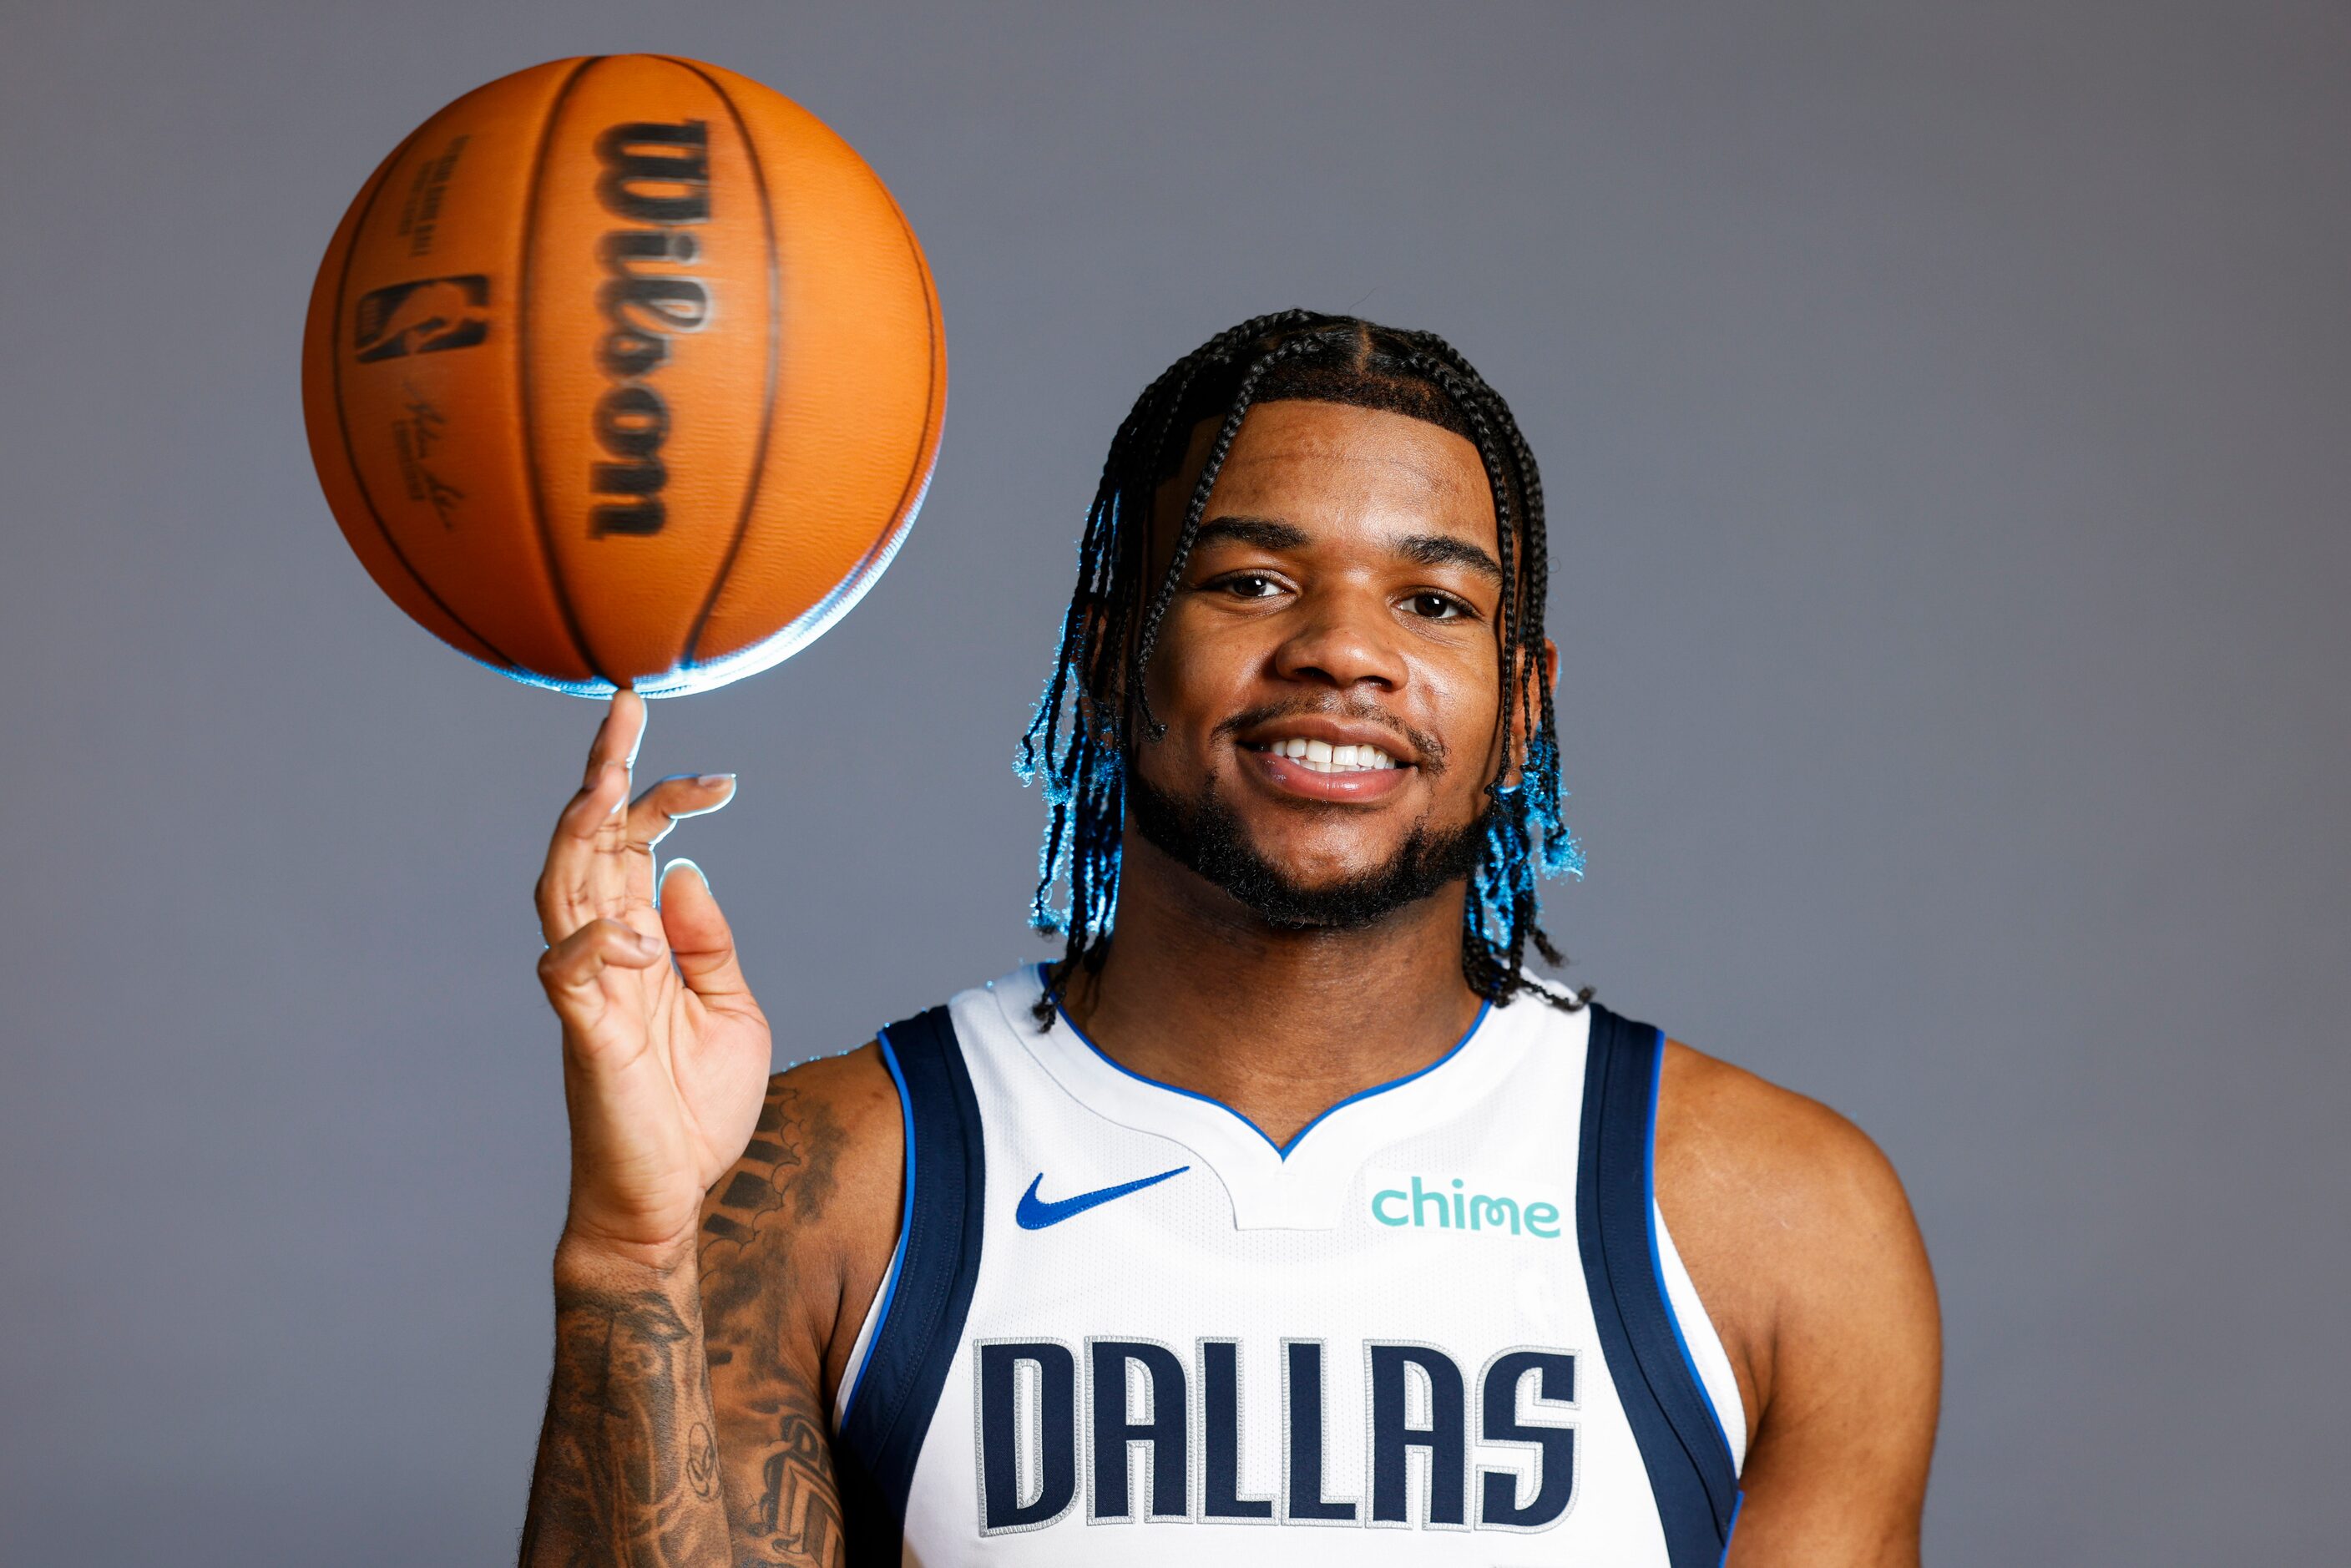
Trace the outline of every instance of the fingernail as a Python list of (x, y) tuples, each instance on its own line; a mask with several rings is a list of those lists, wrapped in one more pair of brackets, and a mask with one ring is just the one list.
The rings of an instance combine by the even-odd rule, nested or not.
[(664, 883), (671, 872), (683, 868), (691, 872), (701, 881), (706, 892), (709, 887), (709, 879), (698, 863), (689, 859), (681, 857), (669, 862), (662, 873)]
[(698, 776), (695, 782), (705, 788), (731, 787), (736, 783), (737, 775), (733, 773), (712, 773)]

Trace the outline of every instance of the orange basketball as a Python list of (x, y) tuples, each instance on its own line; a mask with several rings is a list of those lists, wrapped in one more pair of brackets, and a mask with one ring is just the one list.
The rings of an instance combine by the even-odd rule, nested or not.
[(618, 56), (551, 61), (477, 88), (430, 118), (381, 163), (350, 206), (320, 265), (305, 330), (302, 392), (311, 450), (332, 512), (373, 579), (406, 613), (458, 650), (516, 678), (591, 695), (626, 685), (653, 696), (709, 688), (789, 657), (851, 608), (890, 561), (927, 487), (945, 411), (945, 351), (937, 298), (918, 243), (878, 177), (843, 141), (789, 99), (721, 68), (670, 57)]

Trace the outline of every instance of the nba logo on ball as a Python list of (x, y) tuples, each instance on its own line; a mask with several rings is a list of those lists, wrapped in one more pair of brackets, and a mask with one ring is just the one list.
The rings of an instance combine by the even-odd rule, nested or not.
[(918, 244), (881, 181), (836, 134), (783, 96), (721, 68), (668, 57), (623, 56), (554, 61), (486, 84), (432, 116), (382, 162), (350, 205), (320, 265), (304, 339), (304, 405), (312, 452), (333, 515), (373, 579), (403, 611), (451, 645), (515, 678), (592, 696), (626, 685), (650, 696), (708, 689), (787, 658), (844, 613), (887, 566), (919, 506), (935, 459), (946, 388), (944, 340), (935, 290)]
[(486, 314), (489, 280), (477, 275), (397, 284), (371, 291), (358, 301), (352, 345), (359, 362), (369, 363), (387, 359), (473, 346), (484, 341), (489, 329)]

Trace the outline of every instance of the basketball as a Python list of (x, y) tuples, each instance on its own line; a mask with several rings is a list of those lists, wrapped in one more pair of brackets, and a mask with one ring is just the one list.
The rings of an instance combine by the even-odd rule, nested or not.
[(307, 318), (301, 381), (309, 445), (332, 514), (374, 580), (403, 612), (455, 649), (517, 679), (590, 696), (625, 686), (653, 696), (705, 690), (769, 666), (804, 646), (854, 605), (893, 558), (923, 497), (936, 455), (946, 394), (945, 346), (936, 293), (917, 240), (875, 172), (819, 119), (769, 88), (715, 66), (671, 57), (628, 55), (550, 61), (476, 88), (429, 118), (381, 162), (350, 205), (320, 263)]

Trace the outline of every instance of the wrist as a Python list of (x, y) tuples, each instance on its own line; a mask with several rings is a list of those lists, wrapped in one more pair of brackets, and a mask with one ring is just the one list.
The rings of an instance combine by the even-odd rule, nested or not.
[(659, 1289), (682, 1276), (693, 1278), (698, 1269), (694, 1239), (691, 1234), (662, 1243), (646, 1243), (605, 1237), (566, 1226), (554, 1252), (553, 1270), (558, 1287)]

